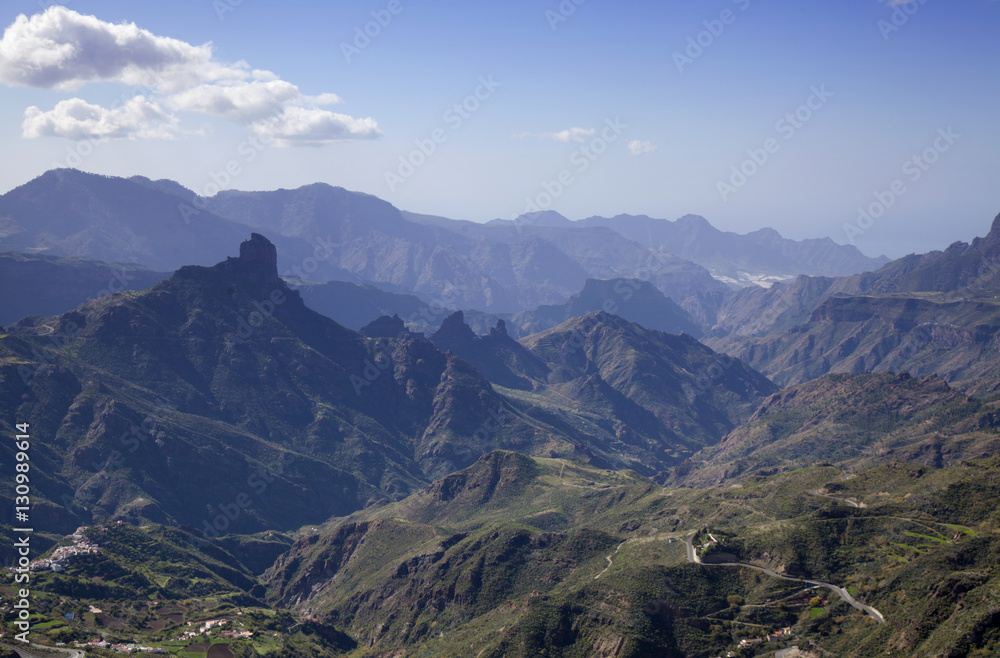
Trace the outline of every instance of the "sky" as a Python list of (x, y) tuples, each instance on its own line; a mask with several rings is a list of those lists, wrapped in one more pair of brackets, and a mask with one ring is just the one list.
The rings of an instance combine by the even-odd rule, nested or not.
[(222, 189), (267, 190), (323, 182), (382, 197), (403, 210), (481, 222), (549, 208), (572, 219), (633, 213), (672, 220), (689, 213), (703, 216), (720, 229), (744, 233), (768, 226), (793, 239), (830, 237), (870, 255), (920, 253), (985, 234), (1000, 209), (1000, 63), (996, 48), (1000, 3), (994, 0), (716, 0), (697, 2), (545, 0), (479, 3), (462, 0), (385, 0), (351, 1), (177, 0), (173, 2), (8, 0), (0, 6), (0, 152), (0, 193), (56, 167), (70, 166), (98, 174), (173, 179), (205, 196)]

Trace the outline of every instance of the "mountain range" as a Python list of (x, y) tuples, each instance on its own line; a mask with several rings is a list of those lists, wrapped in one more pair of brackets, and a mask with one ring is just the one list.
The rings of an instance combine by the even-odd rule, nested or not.
[[(744, 235), (716, 230), (705, 218), (695, 215), (687, 215), (671, 222), (646, 216), (618, 215), (611, 218), (595, 216), (576, 221), (569, 220), (553, 211), (546, 211), (515, 219), (513, 223), (569, 228), (576, 227), (606, 227), (655, 251), (667, 251), (708, 269), (718, 279), (741, 286), (771, 283), (806, 273), (822, 276), (842, 276), (875, 269), (889, 262), (888, 257), (868, 258), (855, 248), (838, 245), (828, 238), (799, 241), (785, 240), (774, 229), (765, 228)], [(503, 220), (495, 220), (492, 224), (504, 224)]]
[[(0, 249), (140, 264), (163, 272), (190, 264), (210, 265), (224, 258), (231, 246), (245, 235), (247, 227), (267, 234), (278, 247), (281, 272), (314, 282), (337, 280), (374, 284), (391, 292), (416, 294), (428, 302), (439, 300), (449, 307), (507, 313), (529, 310), (543, 304), (560, 304), (582, 289), (587, 278), (637, 278), (650, 281), (704, 325), (712, 326), (719, 301), (737, 269), (758, 280), (795, 274), (837, 275), (878, 268), (885, 260), (865, 258), (855, 248), (826, 241), (795, 242), (767, 232), (744, 236), (716, 231), (703, 220), (668, 221), (625, 217), (604, 221), (593, 218), (582, 222), (527, 220), (516, 224), (468, 222), (404, 213), (378, 198), (321, 184), (268, 192), (225, 191), (204, 199), (172, 181), (98, 176), (68, 169), (53, 170), (0, 197)], [(716, 279), (706, 266), (723, 273)]]
[[(8, 327), (0, 343), (4, 358), (0, 392), (5, 418), (21, 418), (50, 438), (34, 462), (54, 480), (35, 491), (64, 526), (104, 516), (201, 526), (239, 497), (267, 488), (267, 504), (248, 506), (231, 525), (246, 532), (290, 524), (315, 523), (359, 508), (384, 496), (396, 498), (470, 463), (493, 448), (582, 459), (606, 468), (627, 468), (662, 477), (676, 463), (745, 420), (775, 387), (765, 378), (736, 364), (708, 387), (697, 378), (721, 358), (692, 338), (648, 330), (604, 312), (570, 320), (524, 347), (501, 332), (479, 339), (457, 316), (428, 341), (410, 334), (370, 339), (312, 311), (278, 275), (275, 246), (256, 233), (240, 246), (240, 256), (211, 267), (187, 266), (147, 290), (102, 297), (55, 317), (25, 319)], [(306, 509), (295, 504), (304, 495), (326, 502)], [(463, 356), (478, 364), (499, 383), (496, 389)], [(227, 479), (212, 477), (220, 463), (226, 463)]]
[[(88, 537), (102, 549), (59, 572), (37, 572), (34, 635), (49, 644), (93, 638), (149, 643), (193, 656), (719, 656), (767, 633), (773, 638), (743, 651), (800, 648), (799, 655), (986, 656), (1000, 651), (998, 584), (1000, 385), (1000, 216), (984, 238), (885, 263), (824, 240), (793, 242), (765, 229), (744, 236), (720, 232), (693, 215), (673, 222), (629, 216), (572, 221), (551, 212), (481, 224), (402, 212), (380, 199), (320, 184), (271, 192), (225, 192), (203, 199), (175, 183), (56, 170), (0, 197), (0, 262), (6, 306), (0, 330), (0, 431), (9, 436), (30, 425), (32, 547), (41, 554)], [(1, 561), (14, 564), (15, 510), (0, 510)], [(220, 618), (239, 634), (188, 630)], [(16, 495), (14, 471), (0, 473), (2, 496)], [(10, 441), (0, 443), (3, 464), (19, 460)], [(4, 600), (17, 593), (0, 583)]]

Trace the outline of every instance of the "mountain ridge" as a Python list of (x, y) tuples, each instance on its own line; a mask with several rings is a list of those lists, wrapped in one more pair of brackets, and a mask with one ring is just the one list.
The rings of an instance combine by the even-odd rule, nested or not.
[[(545, 304), (560, 304), (583, 289), (587, 279), (639, 278), (648, 280), (709, 329), (727, 288), (704, 267), (672, 252), (676, 240), (647, 245), (646, 235), (633, 239), (595, 221), (586, 226), (554, 215), (533, 225), (480, 224), (405, 213), (376, 197), (321, 183), (267, 192), (222, 191), (212, 197), (200, 197), (173, 181), (97, 176), (74, 170), (52, 170), (0, 197), (0, 248), (45, 251), (54, 254), (141, 263), (159, 270), (172, 270), (189, 263), (209, 265), (225, 257), (225, 245), (235, 243), (245, 227), (268, 232), (279, 249), (279, 269), (313, 282), (336, 280), (389, 286), (399, 293), (415, 294), (427, 301), (444, 300), (448, 307), (507, 313), (532, 309)], [(812, 273), (809, 253), (809, 258), (799, 258), (800, 270)], [(807, 249), (784, 240), (786, 249)]]

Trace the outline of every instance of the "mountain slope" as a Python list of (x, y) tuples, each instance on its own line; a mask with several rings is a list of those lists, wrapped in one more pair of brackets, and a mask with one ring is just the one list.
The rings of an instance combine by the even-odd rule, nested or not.
[[(538, 443), (574, 454), (573, 445), (527, 423), (469, 365), (416, 338), (370, 340), (306, 308), (297, 294), (278, 279), (274, 246), (258, 235), (241, 245), (241, 255), (211, 268), (188, 266), (145, 292), (100, 298), (62, 316), (21, 322), (0, 338), (0, 400), (5, 418), (28, 422), (48, 439), (33, 458), (46, 479), (38, 481), (39, 514), (49, 514), (60, 527), (101, 515), (248, 531), (269, 527), (291, 528), (354, 510), (382, 496), (402, 496), (431, 478), (467, 464), (492, 447), (507, 445), (529, 451)], [(475, 432), (499, 413), (506, 415), (503, 426), (482, 436)], [(311, 507), (300, 506), (304, 495), (316, 500)]]
[(613, 460), (614, 468), (628, 467), (653, 477), (665, 465), (675, 463), (700, 446), (712, 444), (751, 415), (763, 398), (778, 389), (767, 379), (737, 361), (721, 357), (691, 337), (649, 330), (609, 313), (591, 313), (522, 340), (524, 347), (549, 369), (545, 384), (536, 394), (547, 404), (560, 408), (564, 405), (600, 419), (599, 423), (612, 429), (617, 452), (640, 455), (639, 463), (626, 466)]
[(546, 380), (548, 373), (547, 365), (507, 334), (505, 321), (501, 320), (487, 335), (477, 336), (465, 322), (463, 311), (458, 311), (445, 318), (440, 328), (429, 338), (440, 350), (453, 352), (476, 367), (489, 381), (507, 388), (530, 390)]
[(721, 325), (704, 338), (707, 345), (743, 359), (783, 385), (803, 382), (829, 372), (908, 371), (921, 376), (937, 374), (970, 391), (994, 391), (1000, 370), (997, 346), (1000, 342), (1000, 217), (996, 218), (987, 237), (977, 238), (970, 244), (955, 243), (946, 250), (897, 260), (875, 272), (838, 279), (813, 279), (801, 276), (792, 286), (775, 285), (771, 290), (737, 294), (728, 298)]
[[(632, 469), (648, 477), (662, 478), (667, 470), (701, 446), (714, 444), (725, 432), (746, 420), (761, 401), (776, 389), (770, 381), (734, 360), (722, 358), (688, 335), (677, 336), (647, 329), (606, 312), (593, 313), (571, 319), (550, 330), (516, 341), (507, 335), (503, 320), (486, 335), (477, 336), (465, 322), (461, 311), (446, 319), (431, 339), (435, 345), (471, 363), (513, 403), (520, 403), (526, 416), (572, 439), (589, 463), (603, 468)], [(557, 451), (533, 453), (557, 457)]]
[[(734, 366), (725, 374), (745, 376), (698, 393), (691, 368), (710, 369), (718, 357), (692, 339), (651, 332), (607, 315), (599, 323), (618, 327), (623, 337), (601, 361), (601, 374), (579, 378), (561, 373), (552, 381), (545, 349), (536, 356), (499, 331), (485, 342), (485, 356), (510, 352), (495, 362), (528, 386), (498, 390), (456, 352), (443, 353), (430, 342), (405, 333), (387, 338), (368, 338), (314, 312), (278, 277), (276, 247), (257, 233), (240, 245), (240, 255), (212, 267), (186, 266), (146, 291), (101, 297), (61, 316), (21, 320), (0, 336), (0, 423), (27, 422), (46, 440), (36, 453), (38, 513), (59, 528), (102, 517), (186, 524), (214, 533), (290, 529), (356, 510), (383, 497), (399, 498), (430, 481), (473, 463), (481, 454), (500, 448), (639, 470), (650, 475), (664, 471), (695, 449), (712, 442), (746, 416), (773, 387), (766, 379)], [(641, 345), (629, 345), (632, 339), (649, 342), (680, 341), (647, 370), (628, 366)], [(584, 406), (590, 399), (616, 412), (611, 416)], [(641, 376), (661, 388), (657, 392), (638, 383)], [(625, 367), (614, 378), (610, 378), (616, 362)], [(315, 502), (303, 508), (303, 496)], [(568, 324), (566, 340), (576, 331)]]
[[(340, 620), (361, 642), (383, 651), (406, 647), (416, 655), (467, 656), (471, 646), (483, 656), (590, 655), (680, 655), (670, 624), (658, 625), (643, 614), (643, 603), (655, 588), (647, 579), (595, 578), (621, 539), (606, 529), (655, 505), (655, 486), (633, 475), (604, 472), (552, 460), (534, 460), (512, 453), (492, 453), (468, 469), (440, 481), (397, 505), (347, 519), (302, 539), (265, 574), (269, 601), (327, 621)], [(648, 558), (633, 572), (652, 578), (672, 571)], [(691, 595), (686, 605), (706, 609), (714, 604), (708, 591)]]
[(899, 460), (939, 468), (992, 455), (1000, 448), (1000, 412), (995, 395), (987, 402), (965, 396), (934, 375), (922, 380), (905, 375), (828, 375), (782, 391), (770, 396), (747, 422), (728, 434), (719, 444), (704, 449), (673, 471), (668, 483), (677, 486), (720, 486), (756, 475), (798, 468), (819, 462), (827, 462), (853, 471)]
[[(713, 490), (662, 489), (629, 473), (603, 471), (568, 462), (497, 452), (397, 503), (372, 507), (303, 536), (265, 575), (268, 601), (346, 628), (357, 642), (381, 653), (405, 648), (413, 656), (481, 656), (716, 656), (739, 650), (738, 643), (787, 626), (790, 634), (767, 644), (767, 650), (812, 646), (838, 656), (891, 656), (992, 655), (1000, 646), (994, 594), (999, 583), (996, 497), (1000, 492), (1000, 465), (995, 458), (943, 470), (896, 463), (857, 473), (845, 481), (834, 467), (807, 468)], [(882, 615), (883, 624), (849, 606), (844, 597), (868, 604)], [(698, 543), (699, 564), (689, 564), (684, 539)], [(854, 507), (829, 497), (843, 497), (862, 506)]]
[(59, 169), (50, 171), (0, 197), (0, 248), (7, 250), (86, 258), (104, 261), (137, 263), (156, 270), (169, 271), (186, 264), (212, 264), (224, 258), (229, 245), (237, 243), (246, 234), (243, 227), (204, 210), (186, 218), (180, 207), (194, 197), (181, 198), (126, 179), (88, 174), (73, 169)]
[(0, 281), (4, 282), (0, 290), (0, 325), (8, 324), (30, 315), (47, 316), (65, 312), (80, 305), (89, 299), (113, 292), (144, 289), (167, 277), (167, 273), (157, 272), (133, 265), (115, 264), (86, 260), (0, 251)]
[[(86, 655), (114, 655), (110, 647), (98, 648), (86, 644), (96, 637), (108, 644), (137, 644), (194, 658), (272, 653), (307, 658), (325, 658), (345, 654), (356, 646), (348, 636), (331, 626), (296, 618), (288, 611), (266, 605), (258, 596), (263, 593), (255, 574), (219, 541), (205, 540), (197, 530), (146, 524), (140, 527), (125, 523), (88, 526), (70, 537), (58, 537), (59, 551), (74, 551), (81, 545), (93, 551), (61, 559), (59, 571), (36, 570), (31, 582), (35, 605), (30, 639), (48, 645), (86, 646)], [(239, 538), (273, 561), (275, 547), (287, 548), (290, 540), (271, 531), (265, 535)], [(55, 553), (39, 550), (32, 538), (33, 558), (50, 561)], [(9, 549), (0, 549), (6, 561), (14, 558)], [(1, 585), (5, 598), (16, 592)], [(29, 655), (64, 655), (38, 651)]]
[(801, 383), (829, 372), (863, 372), (908, 371), (919, 377), (936, 374), (969, 391), (993, 391), (1000, 380), (1000, 305), (991, 293), (978, 300), (955, 301), (951, 295), (837, 297), (829, 299), (804, 323), (787, 331), (758, 337), (709, 339), (705, 342), (753, 364), (782, 385)]

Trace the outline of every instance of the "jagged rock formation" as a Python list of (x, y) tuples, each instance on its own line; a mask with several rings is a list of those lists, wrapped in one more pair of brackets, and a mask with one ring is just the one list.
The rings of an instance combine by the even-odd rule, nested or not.
[(410, 334), (403, 321), (396, 313), (392, 317), (386, 316), (381, 316), (360, 329), (360, 333), (370, 338), (399, 338)]
[(277, 251), (275, 246), (263, 236), (257, 233), (251, 233), (250, 239), (241, 243), (239, 250), (240, 254), (238, 260), (241, 265), (245, 267), (248, 279), (257, 283), (277, 282), (278, 278), (277, 261)]

